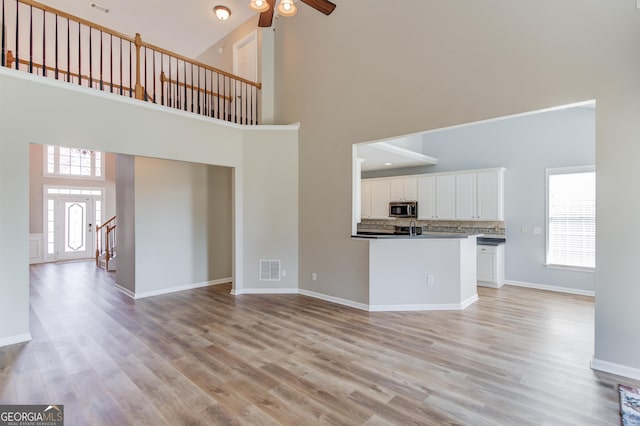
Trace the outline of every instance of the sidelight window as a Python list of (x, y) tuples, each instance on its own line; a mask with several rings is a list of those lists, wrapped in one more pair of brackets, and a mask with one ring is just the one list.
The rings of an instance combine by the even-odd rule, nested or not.
[(555, 266), (575, 268), (595, 268), (596, 242), (596, 195), (595, 168), (591, 166), (547, 169), (547, 251), (546, 262), (548, 266)]

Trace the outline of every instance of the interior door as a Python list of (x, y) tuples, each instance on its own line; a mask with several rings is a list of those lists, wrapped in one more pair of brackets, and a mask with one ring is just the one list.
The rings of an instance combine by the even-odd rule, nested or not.
[(94, 230), (95, 202), (92, 197), (74, 196), (67, 196), (63, 197), (57, 197), (56, 202), (55, 218), (56, 228), (56, 260), (65, 260), (91, 258), (93, 256), (94, 244)]

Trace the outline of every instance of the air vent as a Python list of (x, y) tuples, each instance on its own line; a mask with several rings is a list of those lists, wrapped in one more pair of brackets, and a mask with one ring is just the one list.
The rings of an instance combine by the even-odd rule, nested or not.
[(280, 260), (260, 260), (260, 281), (280, 281)]

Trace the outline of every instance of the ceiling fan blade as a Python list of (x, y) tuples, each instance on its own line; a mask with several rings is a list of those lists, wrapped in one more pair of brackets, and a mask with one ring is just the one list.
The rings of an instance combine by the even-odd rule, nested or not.
[(275, 0), (266, 0), (269, 5), (269, 10), (260, 13), (258, 26), (266, 28), (271, 27), (273, 19), (274, 13), (275, 4)]
[(300, 0), (304, 3), (325, 14), (325, 15), (329, 15), (333, 12), (337, 5), (327, 0)]

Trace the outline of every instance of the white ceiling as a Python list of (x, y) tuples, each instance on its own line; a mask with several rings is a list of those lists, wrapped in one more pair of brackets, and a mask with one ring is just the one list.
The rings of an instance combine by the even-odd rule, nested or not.
[(364, 160), (362, 163), (362, 171), (368, 171), (432, 165), (437, 164), (437, 159), (412, 150), (395, 145), (393, 141), (382, 142), (363, 144), (357, 145), (357, 155), (359, 159)]
[[(38, 0), (42, 3), (133, 37), (136, 33), (140, 33), (144, 41), (189, 57), (194, 58), (252, 16), (256, 15), (248, 6), (249, 0), (190, 0), (186, 1), (166, 0), (95, 0), (96, 3), (110, 9), (109, 14), (89, 6), (91, 0)], [(217, 19), (212, 11), (215, 5), (226, 5), (232, 12), (231, 18), (224, 22)]]

